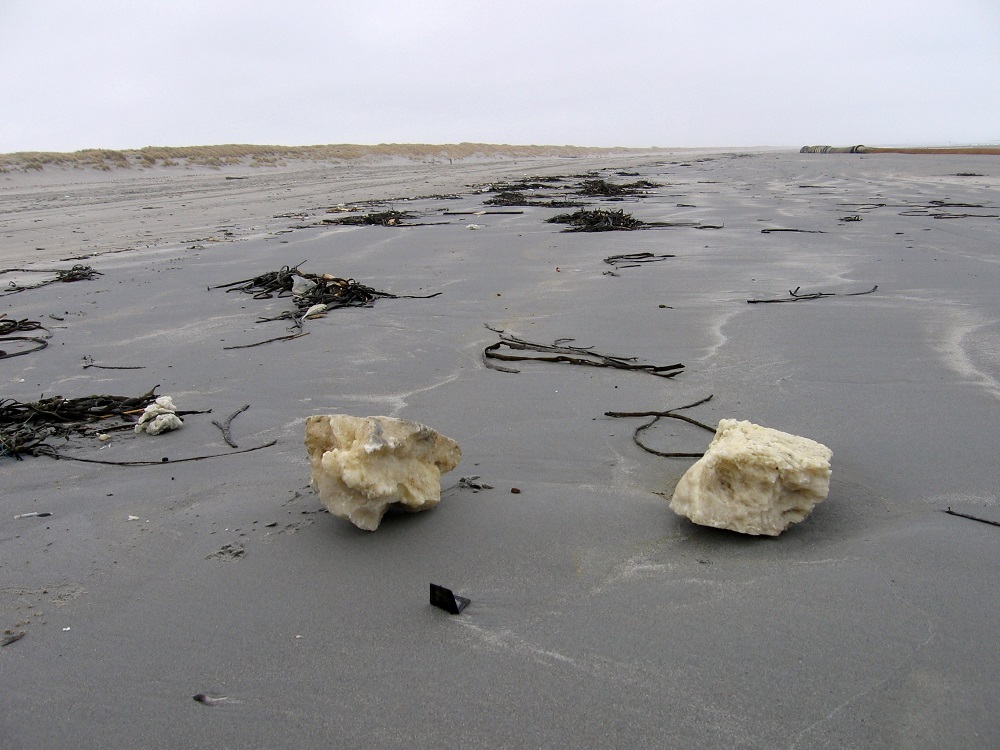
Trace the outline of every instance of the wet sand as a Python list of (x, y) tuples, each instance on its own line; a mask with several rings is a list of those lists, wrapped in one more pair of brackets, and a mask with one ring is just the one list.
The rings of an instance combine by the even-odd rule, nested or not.
[[(139, 395), (154, 386), (193, 414), (176, 433), (71, 440), (68, 455), (114, 461), (173, 460), (141, 468), (0, 457), (0, 627), (25, 636), (0, 649), (0, 745), (7, 747), (743, 747), (747, 748), (992, 747), (1000, 742), (996, 586), (998, 528), (941, 512), (945, 508), (1000, 521), (996, 438), (1000, 415), (1000, 162), (992, 156), (662, 152), (627, 156), (422, 164), (410, 162), (148, 173), (0, 175), (0, 252), (3, 267), (92, 265), (103, 276), (4, 296), (0, 313), (44, 322), (51, 334), (46, 350), (0, 361), (1, 396), (27, 402), (43, 396)], [(609, 419), (604, 412), (666, 409), (714, 395), (690, 415), (708, 423), (732, 416), (812, 438), (834, 450), (830, 497), (808, 519), (777, 538), (754, 538), (692, 525), (666, 507), (673, 487), (692, 460), (656, 458), (632, 443), (636, 421)], [(384, 414), (424, 422), (461, 443), (464, 461), (443, 479), (444, 501), (432, 512), (387, 516), (376, 533), (363, 532), (325, 512), (309, 486), (303, 420), (314, 413)], [(565, 208), (483, 215), (481, 183), (530, 175), (578, 175), (591, 171), (615, 183), (649, 179), (660, 187), (622, 202), (593, 199), (591, 207), (620, 208), (642, 219), (723, 226), (568, 234), (543, 220)], [(256, 322), (291, 308), (290, 299), (261, 300), (211, 287), (299, 264), (400, 295), (442, 294), (430, 299), (387, 299), (303, 323), (308, 336), (246, 349), (225, 349), (291, 333), (286, 322)], [(677, 378), (548, 363), (514, 363), (517, 374), (487, 368), (481, 352), (499, 338), (487, 325), (539, 343), (561, 340), (657, 364), (684, 363)], [(319, 227), (331, 205), (383, 198), (437, 226)], [(702, 450), (711, 436), (679, 422), (647, 431), (646, 441), (660, 450)], [(278, 441), (256, 452), (177, 464), (176, 459), (232, 451), (212, 423), (248, 404), (231, 429), (241, 449)], [(473, 600), (458, 617), (428, 606), (428, 583), (440, 583)], [(603, 258), (638, 251), (677, 257), (614, 272)], [(839, 296), (783, 304), (746, 304), (785, 296), (795, 288)], [(475, 492), (457, 483), (475, 474), (494, 488)], [(144, 369), (83, 369), (84, 356), (101, 365)]]

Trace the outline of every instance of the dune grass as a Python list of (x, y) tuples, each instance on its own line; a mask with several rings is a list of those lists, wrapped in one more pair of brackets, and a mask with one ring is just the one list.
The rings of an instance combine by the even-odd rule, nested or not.
[(196, 166), (218, 168), (229, 166), (267, 167), (284, 165), (294, 161), (308, 160), (326, 162), (398, 157), (421, 161), (440, 161), (482, 157), (486, 158), (560, 156), (572, 157), (611, 153), (638, 153), (654, 149), (614, 147), (609, 148), (564, 146), (459, 143), (438, 145), (428, 144), (387, 144), (369, 145), (349, 144), (302, 146), (285, 146), (234, 144), (184, 147), (153, 146), (129, 150), (87, 149), (73, 152), (22, 152), (0, 155), (0, 172), (43, 170), (48, 167), (102, 170), (165, 167), (187, 167)]

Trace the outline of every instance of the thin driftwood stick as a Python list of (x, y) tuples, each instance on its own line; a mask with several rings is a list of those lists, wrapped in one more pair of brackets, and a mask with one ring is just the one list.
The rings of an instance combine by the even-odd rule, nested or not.
[(211, 423), (216, 426), (222, 431), (225, 442), (233, 448), (237, 448), (239, 447), (233, 440), (230, 431), (230, 425), (234, 418), (249, 408), (249, 403), (236, 411), (226, 419), (224, 423), (214, 420)]

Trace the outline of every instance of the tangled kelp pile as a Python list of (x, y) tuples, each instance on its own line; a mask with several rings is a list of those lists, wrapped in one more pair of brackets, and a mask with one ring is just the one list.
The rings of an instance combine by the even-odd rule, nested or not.
[(591, 210), (582, 209), (570, 214), (561, 214), (548, 218), (545, 222), (571, 225), (563, 232), (587, 232), (620, 231), (634, 230), (646, 226), (644, 222), (621, 210), (614, 211), (601, 209)]
[(75, 265), (68, 269), (39, 269), (13, 268), (0, 270), (0, 275), (11, 273), (43, 273), (54, 274), (53, 278), (47, 279), (33, 285), (20, 285), (14, 282), (9, 282), (8, 287), (0, 296), (4, 296), (42, 287), (59, 282), (70, 282), (93, 279), (103, 274), (89, 266)]
[(404, 221), (413, 218), (413, 213), (391, 209), (389, 210), (361, 215), (353, 215), (324, 219), (319, 223), (330, 225), (369, 226), (384, 226), (388, 227), (405, 226)]
[(284, 266), (280, 270), (265, 273), (255, 277), (212, 287), (216, 289), (226, 288), (227, 292), (238, 291), (252, 294), (254, 299), (270, 299), (276, 297), (292, 297), (296, 308), (272, 318), (262, 318), (261, 321), (292, 320), (298, 327), (309, 311), (319, 306), (317, 313), (344, 307), (370, 307), (377, 298), (406, 299), (437, 297), (441, 292), (428, 295), (399, 295), (374, 289), (350, 278), (346, 279), (327, 274), (317, 274), (302, 272), (299, 268), (301, 263), (295, 266)]
[(589, 197), (620, 197), (644, 194), (649, 190), (660, 186), (658, 184), (645, 180), (641, 180), (625, 184), (610, 183), (603, 179), (589, 179), (581, 182), (576, 191), (581, 195)]
[(57, 455), (56, 448), (49, 441), (53, 439), (67, 439), (74, 434), (85, 436), (108, 432), (117, 429), (132, 429), (136, 419), (156, 398), (155, 387), (139, 397), (97, 395), (68, 399), (57, 396), (25, 404), (14, 399), (0, 399), (0, 456), (10, 456), (20, 460), (24, 456)]
[(568, 208), (582, 206), (583, 204), (577, 201), (552, 199), (542, 200), (529, 198), (524, 192), (518, 191), (505, 191), (498, 193), (495, 197), (483, 201), (484, 205), (495, 206), (530, 206), (554, 208)]
[[(18, 320), (6, 318), (6, 313), (1, 313), (0, 318), (0, 345), (15, 341), (26, 341), (34, 344), (33, 348), (23, 350), (15, 352), (10, 352), (4, 349), (0, 349), (0, 359), (10, 358), (27, 354), (43, 349), (47, 346), (48, 330), (38, 321), (31, 320), (26, 318)], [(24, 332), (40, 331), (45, 331), (44, 337), (34, 336), (19, 336), (14, 334)]]

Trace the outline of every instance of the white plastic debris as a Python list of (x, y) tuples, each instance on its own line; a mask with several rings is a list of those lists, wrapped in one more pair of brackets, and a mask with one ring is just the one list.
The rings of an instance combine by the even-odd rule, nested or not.
[(311, 289), (316, 286), (316, 282), (313, 281), (300, 276), (292, 275), (292, 292), (293, 296), (301, 296), (307, 293)]

